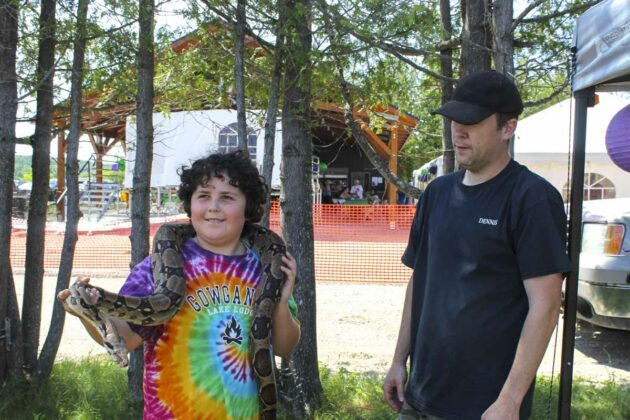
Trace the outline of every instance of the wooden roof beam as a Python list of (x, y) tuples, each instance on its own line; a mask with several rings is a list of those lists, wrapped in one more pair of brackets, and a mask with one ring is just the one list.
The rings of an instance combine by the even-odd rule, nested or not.
[(369, 126), (363, 119), (359, 118), (355, 114), (355, 119), (359, 125), (363, 134), (365, 135), (368, 141), (380, 157), (387, 162), (390, 158), (391, 152), (389, 148), (372, 130)]

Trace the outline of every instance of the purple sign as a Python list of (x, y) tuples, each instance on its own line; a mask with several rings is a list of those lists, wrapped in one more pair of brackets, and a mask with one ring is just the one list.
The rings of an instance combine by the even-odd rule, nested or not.
[(608, 126), (606, 133), (606, 146), (608, 154), (613, 162), (619, 167), (625, 171), (630, 172), (630, 104), (622, 109), (613, 117)]

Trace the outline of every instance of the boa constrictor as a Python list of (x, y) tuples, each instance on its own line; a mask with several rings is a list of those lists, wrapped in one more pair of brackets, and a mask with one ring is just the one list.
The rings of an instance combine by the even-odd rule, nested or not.
[[(66, 300), (70, 308), (91, 321), (103, 338), (104, 346), (115, 362), (123, 366), (127, 366), (127, 351), (125, 345), (111, 322), (111, 318), (117, 318), (133, 324), (150, 326), (163, 324), (172, 318), (183, 304), (186, 287), (180, 251), (181, 244), (196, 234), (190, 224), (163, 224), (158, 230), (154, 238), (152, 258), (152, 273), (157, 286), (153, 294), (142, 298), (119, 295), (91, 285), (79, 282), (74, 283), (70, 288), (71, 296)], [(271, 326), (273, 310), (280, 297), (283, 281), (281, 257), (285, 254), (286, 248), (282, 239), (272, 231), (257, 225), (246, 223), (241, 238), (259, 256), (262, 266), (262, 275), (255, 293), (250, 336), (250, 355), (259, 393), (260, 419), (271, 419), (276, 417), (277, 395), (271, 341)]]

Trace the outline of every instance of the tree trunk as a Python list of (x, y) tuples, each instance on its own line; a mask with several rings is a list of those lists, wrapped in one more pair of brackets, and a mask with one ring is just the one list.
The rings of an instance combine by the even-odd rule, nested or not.
[[(494, 60), (496, 70), (504, 74), (511, 79), (515, 79), (513, 34), (511, 29), (513, 18), (513, 0), (495, 0), (493, 3), (493, 13), (492, 17), (494, 38)], [(514, 156), (514, 144), (515, 136), (510, 139), (509, 151), (511, 156)]]
[[(149, 253), (150, 219), (150, 187), (153, 152), (153, 123), (152, 119), (154, 92), (154, 18), (155, 0), (139, 0), (139, 20), (140, 28), (139, 33), (137, 83), (138, 87), (137, 100), (137, 136), (131, 209), (132, 228), (131, 235), (131, 265), (134, 266), (140, 263)], [(143, 353), (142, 346), (132, 353), (128, 373), (128, 384), (133, 398), (138, 401), (142, 401), (143, 395), (142, 383), (143, 369)]]
[(489, 23), (486, 17), (488, 13), (486, 0), (466, 0), (461, 2), (463, 24), (461, 52), (460, 77), (464, 77), (471, 73), (479, 71), (489, 70), (491, 66), (491, 58), (490, 49), (491, 41), (489, 35)]
[[(68, 288), (72, 271), (75, 247), (78, 237), (77, 233), (80, 215), (79, 208), (78, 161), (79, 140), (81, 133), (82, 86), (84, 71), (84, 61), (86, 45), (86, 31), (89, 0), (79, 0), (77, 14), (77, 28), (75, 36), (71, 80), (71, 92), (70, 129), (67, 139), (66, 176), (67, 199), (66, 226), (56, 287), (56, 293)], [(50, 327), (37, 366), (36, 372), (38, 380), (46, 380), (50, 375), (60, 342), (65, 320), (65, 312), (59, 303), (55, 301)]]
[[(442, 117), (443, 157), (443, 174), (453, 173), (455, 167), (455, 156), (452, 142), (451, 121), (446, 117)], [(451, 40), (453, 31), (452, 28), (451, 15), (450, 0), (440, 0), (440, 17), (442, 32), (442, 39), (445, 41)], [(452, 60), (453, 52), (451, 48), (440, 50), (440, 59), (441, 75), (448, 78), (453, 78), (453, 65)], [(441, 78), (441, 104), (443, 105), (452, 98), (453, 90), (453, 82)]]
[(497, 71), (504, 74), (513, 79), (514, 79), (514, 56), (513, 35), (511, 31), (511, 27), (513, 18), (513, 0), (495, 0), (493, 3), (492, 19), (493, 25), (494, 57), (495, 67)]
[(291, 252), (296, 258), (299, 269), (299, 279), (293, 293), (299, 308), (302, 333), (301, 340), (289, 359), (289, 365), (293, 373), (295, 382), (291, 409), (293, 418), (308, 418), (319, 405), (322, 390), (318, 369), (316, 325), (316, 303), (314, 257), (314, 242), (312, 216), (312, 143), (310, 123), (311, 55), (311, 41), (312, 37), (309, 25), (311, 14), (311, 0), (287, 0), (286, 36), (286, 54), (293, 59), (286, 61), (283, 95), (284, 95), (282, 114), (283, 139), (281, 175), (282, 186), (281, 203), (282, 214), (281, 223), (283, 234)]
[(31, 376), (35, 373), (39, 346), (39, 337), (41, 317), (42, 284), (44, 272), (45, 234), (49, 187), (50, 159), (50, 147), (53, 112), (53, 86), (55, 55), (55, 31), (56, 25), (55, 14), (56, 0), (41, 0), (37, 79), (38, 83), (36, 123), (35, 132), (32, 138), (33, 153), (32, 157), (33, 187), (30, 196), (26, 248), (24, 288), (29, 293), (24, 293), (22, 311), (22, 329), (24, 350), (24, 362), (26, 373)]
[(0, 236), (0, 308), (0, 385), (4, 385), (9, 377), (16, 374), (15, 367), (14, 335), (12, 333), (19, 324), (19, 317), (10, 310), (11, 302), (17, 298), (13, 281), (10, 257), (11, 221), (14, 181), (13, 177), (15, 160), (15, 131), (17, 107), (17, 93), (16, 60), (18, 29), (18, 11), (19, 3), (15, 0), (0, 0), (0, 169)]
[[(264, 137), (264, 142), (265, 146), (263, 164), (263, 175), (271, 193), (271, 186), (274, 163), (275, 137), (276, 133), (276, 124), (278, 107), (284, 55), (284, 21), (286, 14), (285, 4), (283, 0), (277, 0), (278, 15), (278, 19), (276, 27), (276, 41), (274, 53), (274, 66), (272, 71), (270, 88), (269, 89), (269, 99), (266, 117)], [(270, 199), (265, 206), (265, 212), (261, 224), (265, 227), (269, 227), (269, 215), (271, 204)]]
[(246, 18), (246, 0), (237, 0), (235, 31), (235, 78), (236, 92), (237, 124), (238, 146), (246, 155), (249, 155), (247, 132), (247, 125), (245, 107), (245, 92), (244, 69), (244, 45)]

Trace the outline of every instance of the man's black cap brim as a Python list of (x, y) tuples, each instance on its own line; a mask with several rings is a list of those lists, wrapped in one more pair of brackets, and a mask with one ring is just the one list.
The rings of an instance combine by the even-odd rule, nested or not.
[(456, 101), (449, 101), (438, 109), (431, 112), (431, 115), (439, 114), (459, 123), (466, 125), (473, 125), (478, 123), (495, 113), (487, 108), (464, 102)]

